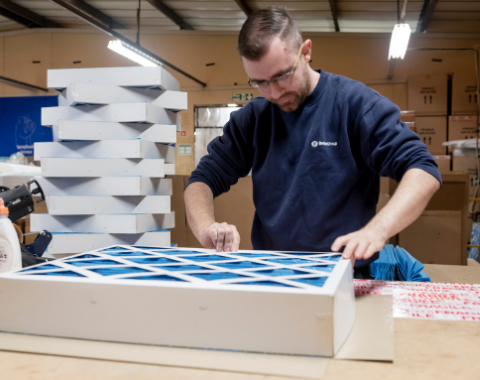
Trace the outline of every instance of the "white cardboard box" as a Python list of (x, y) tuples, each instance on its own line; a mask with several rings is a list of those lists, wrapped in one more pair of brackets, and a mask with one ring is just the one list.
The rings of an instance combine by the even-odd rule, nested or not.
[(85, 83), (73, 83), (61, 92), (59, 98), (59, 106), (72, 106), (86, 104), (95, 104), (102, 105), (118, 103), (128, 103), (147, 102), (166, 109), (179, 111), (187, 109), (187, 92), (162, 90), (147, 88), (137, 88)]
[(175, 163), (175, 145), (159, 144), (148, 141), (138, 140), (105, 140), (96, 142), (88, 141), (51, 142), (35, 143), (34, 148), (34, 158), (37, 162), (43, 158), (95, 158), (99, 159), (108, 158), (125, 158), (158, 159), (165, 159), (166, 163)]
[(69, 232), (104, 233), (141, 233), (149, 231), (154, 231), (162, 229), (175, 228), (175, 219), (174, 212), (166, 214), (104, 214), (83, 216), (75, 215), (69, 215), (55, 216), (47, 214), (31, 214), (31, 231), (36, 231), (47, 230), (51, 232)]
[(58, 134), (59, 140), (123, 140), (138, 139), (160, 143), (175, 143), (177, 129), (176, 125), (156, 124), (124, 123), (112, 122), (99, 122), (71, 120), (60, 120), (58, 126)]
[(0, 310), (0, 330), (8, 332), (118, 342), (284, 354), (332, 356), (339, 351), (351, 331), (355, 318), (355, 304), (351, 261), (340, 259), (340, 254), (319, 254), (306, 257), (300, 253), (285, 253), (266, 251), (227, 253), (201, 249), (160, 249), (152, 247), (139, 248), (119, 246), (90, 252), (19, 271), (0, 275), (2, 306)]
[(164, 159), (88, 159), (66, 158), (41, 158), (42, 177), (117, 177), (132, 176), (162, 178), (165, 176)]
[(165, 179), (141, 177), (111, 177), (89, 178), (53, 178), (35, 177), (44, 191), (45, 196), (78, 196), (85, 195), (96, 196), (100, 195), (107, 196), (136, 196), (159, 195), (172, 195), (172, 179)]
[(92, 68), (70, 69), (51, 69), (47, 70), (47, 87), (50, 88), (60, 90), (64, 89), (73, 83), (87, 83), (113, 85), (131, 87), (142, 87), (159, 88), (163, 90), (169, 90), (180, 91), (180, 84), (171, 74), (161, 67), (110, 67), (108, 68)]
[(105, 214), (121, 214), (125, 213), (142, 214), (146, 213), (153, 214), (163, 214), (171, 212), (170, 205), (170, 195), (165, 195), (161, 196), (125, 196), (121, 197), (105, 196), (47, 196), (46, 199), (49, 215), (82, 215)]
[(175, 175), (176, 168), (175, 164), (167, 163), (163, 165), (165, 166), (164, 167), (165, 175)]
[(422, 75), (420, 76), (412, 76), (408, 77), (408, 110), (415, 110), (415, 115), (447, 115), (448, 84), (447, 75)]
[(127, 245), (164, 246), (170, 246), (171, 242), (171, 235), (169, 230), (158, 230), (160, 231), (147, 232), (136, 234), (113, 234), (91, 233), (52, 233), (53, 238), (46, 251), (51, 254), (75, 254), (100, 248), (112, 245)]
[(148, 103), (122, 103), (100, 106), (94, 105), (51, 107), (42, 107), (41, 112), (41, 122), (43, 126), (47, 126), (58, 125), (60, 120), (102, 121), (128, 123), (132, 122), (158, 124), (172, 124), (177, 126), (177, 131), (181, 126), (181, 116), (173, 112)]

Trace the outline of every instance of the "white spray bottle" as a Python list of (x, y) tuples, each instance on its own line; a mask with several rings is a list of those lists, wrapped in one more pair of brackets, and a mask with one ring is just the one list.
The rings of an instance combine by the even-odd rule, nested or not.
[(19, 238), (12, 223), (8, 217), (9, 213), (8, 207), (5, 207), (3, 199), (0, 198), (0, 273), (17, 270), (22, 268), (22, 259)]

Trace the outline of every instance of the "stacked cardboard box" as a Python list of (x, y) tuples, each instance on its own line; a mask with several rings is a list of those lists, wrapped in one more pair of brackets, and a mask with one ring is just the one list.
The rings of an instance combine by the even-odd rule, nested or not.
[(429, 151), (434, 155), (443, 155), (447, 152), (445, 148), (442, 144), (447, 140), (447, 113), (448, 83), (446, 75), (430, 75), (428, 76), (412, 76), (408, 78), (408, 108), (415, 111), (415, 123), (417, 131), (421, 139), (426, 145)]
[[(462, 140), (463, 141), (477, 138), (477, 133), (478, 123), (476, 114), (477, 112), (477, 85), (474, 73), (470, 74), (454, 74), (452, 84), (452, 114), (455, 116), (450, 116), (449, 121), (449, 126), (448, 141), (450, 142)], [(453, 170), (466, 173), (470, 175), (470, 197), (472, 198), (475, 194), (478, 181), (478, 170), (477, 168), (476, 149), (472, 147), (468, 149), (454, 149), (452, 146), (451, 150), (453, 154), (453, 162), (452, 166)]]
[(477, 97), (476, 90), (477, 86), (475, 74), (473, 72), (470, 74), (454, 74), (452, 84), (452, 115), (476, 115), (477, 111)]
[(53, 233), (53, 239), (47, 251), (53, 254), (77, 253), (115, 244), (170, 245), (170, 231), (165, 229), (175, 227), (175, 217), (171, 209), (172, 184), (170, 179), (164, 179), (166, 174), (175, 174), (175, 149), (176, 133), (181, 127), (181, 117), (175, 112), (187, 108), (187, 94), (179, 91), (179, 84), (170, 74), (160, 67), (132, 67), (126, 68), (70, 69), (48, 70), (48, 87), (60, 91), (59, 107), (42, 108), (42, 125), (54, 127), (58, 142), (35, 144), (35, 159), (41, 161), (42, 177), (39, 181), (45, 192), (49, 214), (31, 214), (31, 231), (48, 230)]
[[(408, 77), (408, 108), (415, 111), (415, 126), (421, 140), (435, 159), (442, 175), (449, 174), (451, 166), (451, 157), (447, 154), (447, 148), (443, 145), (447, 138), (448, 90), (448, 80), (447, 75), (425, 75)], [(439, 257), (435, 255), (439, 247), (450, 247), (458, 236), (458, 231), (440, 227), (453, 221), (460, 221), (459, 213), (452, 216), (452, 212), (441, 209), (436, 209), (424, 212), (414, 223), (399, 234), (398, 241), (400, 245), (406, 249), (415, 257), (423, 262), (434, 263), (453, 263), (457, 258), (456, 252), (452, 251), (444, 257)]]

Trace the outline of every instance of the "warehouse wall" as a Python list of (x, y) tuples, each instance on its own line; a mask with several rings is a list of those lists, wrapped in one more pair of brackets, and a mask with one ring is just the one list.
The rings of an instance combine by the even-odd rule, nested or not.
[[(407, 103), (406, 78), (411, 75), (452, 73), (456, 71), (473, 72), (472, 52), (429, 52), (409, 51), (404, 61), (397, 62), (393, 82), (385, 81), (389, 68), (387, 58), (389, 35), (311, 35), (305, 34), (304, 38), (311, 38), (313, 43), (312, 67), (347, 76), (364, 82), (406, 110)], [(237, 35), (162, 34), (158, 35), (142, 35), (141, 45), (208, 84), (209, 90), (201, 90), (196, 83), (175, 73), (184, 90), (189, 91), (189, 109), (182, 113), (185, 136), (178, 135), (178, 143), (193, 144), (194, 105), (230, 103), (232, 93), (258, 93), (247, 87), (247, 78), (236, 50)], [(110, 36), (94, 32), (27, 31), (0, 35), (0, 75), (41, 86), (46, 86), (46, 69), (51, 68), (129, 66), (135, 64), (106, 49)], [(418, 35), (412, 37), (410, 47), (470, 47), (480, 44), (480, 38), (443, 38)], [(189, 174), (195, 161), (193, 156), (177, 156), (177, 174)], [(0, 85), (0, 96), (30, 94), (22, 90)], [(433, 62), (431, 58), (440, 58), (443, 62)], [(207, 68), (206, 63), (216, 63)]]

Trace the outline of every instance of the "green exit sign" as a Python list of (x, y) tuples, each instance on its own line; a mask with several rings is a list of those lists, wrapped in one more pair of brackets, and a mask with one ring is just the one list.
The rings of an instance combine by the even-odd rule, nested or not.
[(232, 94), (232, 101), (249, 101), (253, 99), (253, 94), (251, 93), (245, 93), (243, 94)]

